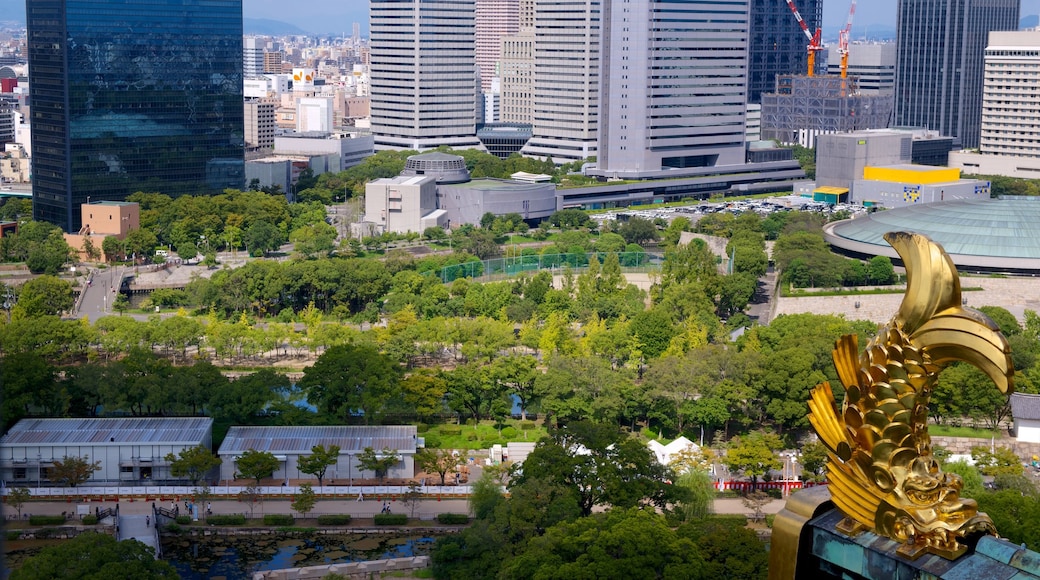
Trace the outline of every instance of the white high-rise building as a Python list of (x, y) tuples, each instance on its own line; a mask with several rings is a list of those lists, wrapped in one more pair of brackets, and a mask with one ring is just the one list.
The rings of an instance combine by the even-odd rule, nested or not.
[(263, 73), (264, 59), (264, 49), (265, 41), (254, 37), (245, 37), (243, 40), (243, 79), (255, 78)]
[(599, 113), (599, 143), (596, 173), (610, 177), (649, 177), (664, 170), (670, 170), (744, 164), (745, 158), (745, 119), (747, 95), (749, 8), (748, 0), (696, 0), (679, 3), (653, 0), (603, 0), (603, 5)]
[(492, 92), (492, 79), (500, 75), (499, 64), (501, 57), (502, 38), (517, 33), (519, 28), (519, 0), (476, 0), (475, 19), (475, 61), (480, 70), (481, 90), (486, 93)]
[(1035, 89), (1036, 79), (1040, 78), (1040, 31), (989, 32), (989, 45), (985, 49), (980, 140), (978, 152), (950, 152), (948, 165), (961, 169), (966, 173), (978, 175), (997, 175), (1035, 179), (1040, 173), (1040, 96)]
[(505, 123), (532, 124), (532, 103), (534, 91), (533, 73), (534, 69), (534, 0), (519, 0), (519, 29), (517, 34), (503, 37), (500, 58), (501, 92), (499, 112), (499, 120)]
[(600, 48), (601, 0), (534, 0), (534, 60), (532, 104), (532, 137), (521, 151), (526, 156), (547, 157), (558, 163), (582, 160), (596, 155), (600, 80)]
[(371, 92), (371, 129), (377, 149), (407, 149), (424, 150), (446, 145), (457, 148), (478, 148), (482, 146), (476, 136), (478, 85), (475, 62), (474, 0), (370, 0)]
[[(849, 47), (847, 75), (857, 77), (857, 87), (860, 93), (867, 94), (875, 94), (894, 91), (897, 48), (894, 42), (887, 43), (853, 44)], [(840, 53), (833, 49), (827, 52), (827, 73), (831, 75), (840, 75)]]

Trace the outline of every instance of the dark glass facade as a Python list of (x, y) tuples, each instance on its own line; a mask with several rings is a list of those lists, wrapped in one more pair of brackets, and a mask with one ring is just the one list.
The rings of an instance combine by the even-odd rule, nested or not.
[(983, 2), (968, 0), (899, 0), (897, 26), (897, 62), (895, 82), (895, 108), (893, 125), (900, 126), (924, 127), (955, 138), (955, 145), (974, 149), (980, 145), (984, 54), (989, 31), (1009, 31), (1019, 29), (1020, 0), (987, 0)]
[[(784, 0), (750, 0), (750, 11), (748, 93), (748, 103), (761, 103), (761, 93), (774, 93), (776, 76), (780, 74), (807, 74), (807, 50), (808, 40)], [(796, 5), (803, 19), (813, 32), (822, 24), (823, 0), (796, 0)], [(826, 56), (820, 52), (816, 58), (817, 68), (825, 67)]]
[(158, 192), (170, 195), (217, 193), (226, 188), (244, 188), (242, 60), (242, 0), (27, 0), (27, 20), (33, 161), (33, 206), (35, 219), (48, 221), (74, 232), (80, 229), (80, 205), (89, 201), (121, 201), (136, 191)]

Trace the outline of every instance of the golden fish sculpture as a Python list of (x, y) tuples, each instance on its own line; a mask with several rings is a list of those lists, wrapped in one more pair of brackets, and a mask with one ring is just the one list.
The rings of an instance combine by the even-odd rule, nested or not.
[(958, 475), (943, 473), (934, 457), (927, 427), (929, 399), (942, 369), (955, 360), (973, 364), (989, 376), (1001, 392), (1008, 393), (1013, 389), (1013, 367), (1007, 340), (992, 321), (981, 312), (962, 306), (960, 282), (954, 265), (942, 247), (920, 234), (893, 231), (884, 236), (902, 258), (907, 274), (907, 289), (899, 311), (859, 355), (856, 335), (847, 335), (838, 340), (832, 358), (847, 395), (839, 411), (828, 382), (814, 387), (810, 401), (809, 420), (829, 452), (827, 474), (832, 501), (846, 517), (838, 528), (851, 535), (867, 529), (902, 543), (897, 553), (911, 560), (930, 552), (952, 560), (966, 551), (965, 538), (976, 533), (996, 533), (992, 521), (972, 500), (959, 497), (963, 483)]

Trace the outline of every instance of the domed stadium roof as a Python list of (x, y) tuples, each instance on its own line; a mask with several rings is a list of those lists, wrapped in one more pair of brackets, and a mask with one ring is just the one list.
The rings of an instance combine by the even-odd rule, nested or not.
[(1036, 273), (1040, 270), (1040, 198), (1012, 198), (1014, 199), (957, 200), (898, 208), (874, 213), (852, 219), (828, 224), (824, 230), (825, 239), (833, 246), (852, 254), (868, 256), (882, 255), (898, 259), (897, 253), (881, 237), (888, 231), (910, 231), (924, 234), (943, 246), (957, 267), (966, 270)]
[(426, 175), (435, 175), (437, 184), (465, 183), (471, 179), (463, 157), (439, 152), (432, 152), (408, 157), (401, 175), (405, 176)]

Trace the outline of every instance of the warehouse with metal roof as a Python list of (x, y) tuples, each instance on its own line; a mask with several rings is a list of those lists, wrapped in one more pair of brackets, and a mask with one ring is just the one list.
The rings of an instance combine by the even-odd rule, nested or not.
[(204, 417), (176, 418), (128, 418), (44, 418), (19, 420), (0, 440), (0, 478), (9, 486), (45, 486), (53, 484), (50, 477), (55, 461), (61, 462), (66, 457), (78, 457), (91, 462), (100, 461), (100, 468), (86, 484), (151, 485), (188, 483), (187, 478), (173, 478), (165, 456), (170, 453), (177, 454), (187, 448), (201, 446), (211, 449), (213, 419)]
[(887, 256), (897, 260), (896, 252), (882, 239), (885, 232), (904, 231), (922, 233), (943, 246), (960, 271), (1019, 273), (1033, 275), (1040, 271), (1040, 198), (1007, 197), (999, 199), (956, 200), (916, 205), (881, 211), (829, 224), (823, 229), (826, 241), (840, 251), (858, 257)]
[(313, 476), (299, 471), (297, 462), (300, 456), (311, 455), (313, 446), (322, 445), (327, 449), (334, 445), (340, 448), (339, 459), (336, 465), (330, 466), (324, 478), (327, 484), (351, 484), (354, 478), (374, 478), (375, 474), (360, 469), (357, 458), (368, 447), (379, 453), (387, 449), (397, 454), (401, 461), (386, 473), (390, 479), (410, 479), (414, 474), (414, 454), (425, 445), (423, 439), (418, 437), (416, 426), (289, 426), (285, 427), (239, 426), (230, 428), (218, 452), (222, 460), (221, 480), (235, 480), (237, 457), (249, 450), (269, 452), (279, 460), (281, 466), (272, 476), (275, 482), (303, 479), (318, 479)]

